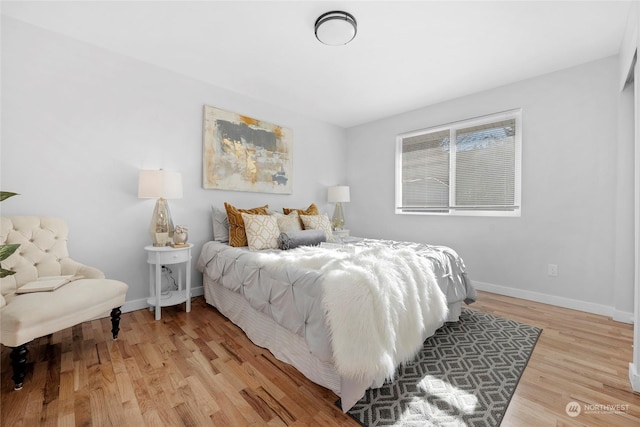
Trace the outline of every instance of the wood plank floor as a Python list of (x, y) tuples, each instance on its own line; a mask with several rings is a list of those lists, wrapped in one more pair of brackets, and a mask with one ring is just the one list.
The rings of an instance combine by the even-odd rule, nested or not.
[[(88, 322), (35, 341), (30, 346), (30, 363), (23, 391), (13, 392), (8, 348), (1, 348), (1, 426), (248, 426), (355, 426), (359, 425), (334, 406), (336, 395), (309, 381), (291, 367), (277, 360), (267, 351), (253, 345), (240, 330), (200, 298), (194, 298), (191, 313), (185, 313), (181, 306), (163, 308), (162, 319), (155, 322), (152, 311), (142, 310), (123, 314), (119, 341), (110, 340), (110, 321), (105, 319)], [(502, 426), (640, 426), (640, 395), (632, 392), (628, 381), (628, 364), (631, 359), (632, 327), (603, 317), (498, 295), (480, 292), (478, 301), (471, 308), (534, 325), (544, 329), (505, 416)], [(566, 407), (573, 400), (579, 404), (582, 412), (576, 417), (567, 416)]]

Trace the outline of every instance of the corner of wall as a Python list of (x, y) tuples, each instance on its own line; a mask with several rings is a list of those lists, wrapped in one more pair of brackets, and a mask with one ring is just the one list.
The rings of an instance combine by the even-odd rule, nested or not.
[(631, 385), (633, 390), (637, 392), (640, 392), (640, 373), (638, 370), (638, 366), (633, 363), (629, 363), (629, 377)]

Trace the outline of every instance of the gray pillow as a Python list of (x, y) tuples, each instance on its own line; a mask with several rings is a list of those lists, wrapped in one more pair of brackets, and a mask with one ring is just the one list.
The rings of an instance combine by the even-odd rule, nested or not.
[(229, 224), (226, 211), (212, 206), (212, 219), (214, 240), (221, 242), (229, 242)]
[(322, 230), (296, 230), (280, 234), (279, 239), (279, 243), (280, 249), (286, 250), (295, 248), (301, 246), (316, 246), (326, 241), (326, 233)]

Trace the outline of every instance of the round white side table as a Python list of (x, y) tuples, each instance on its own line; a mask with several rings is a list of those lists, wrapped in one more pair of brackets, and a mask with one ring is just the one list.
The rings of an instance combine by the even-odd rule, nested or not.
[[(155, 320), (161, 320), (161, 307), (170, 306), (186, 302), (185, 312), (190, 312), (191, 306), (191, 250), (194, 244), (188, 244), (188, 246), (176, 248), (169, 246), (158, 247), (150, 245), (143, 247), (147, 253), (147, 262), (149, 265), (149, 280), (150, 296), (147, 300), (149, 305), (155, 307)], [(178, 270), (178, 291), (171, 291), (166, 295), (161, 295), (161, 274), (162, 266), (180, 264)], [(185, 283), (184, 290), (182, 280), (184, 268)]]

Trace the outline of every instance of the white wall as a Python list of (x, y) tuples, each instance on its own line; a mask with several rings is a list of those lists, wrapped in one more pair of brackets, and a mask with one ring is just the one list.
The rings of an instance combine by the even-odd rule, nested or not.
[(634, 128), (635, 111), (634, 104), (634, 85), (628, 85), (624, 90), (620, 92), (618, 146), (617, 150), (615, 200), (615, 233), (613, 290), (614, 294), (614, 319), (630, 321), (626, 313), (634, 313), (634, 273), (635, 269), (634, 260), (634, 195)]
[[(306, 207), (313, 201), (330, 214), (334, 208), (326, 202), (326, 187), (345, 181), (346, 167), (343, 153), (347, 134), (343, 129), (216, 87), (3, 16), (2, 21), (2, 101), (1, 189), (22, 194), (5, 201), (0, 206), (3, 215), (45, 215), (65, 217), (70, 227), (69, 252), (79, 261), (101, 268), (109, 277), (126, 281), (130, 287), (125, 308), (134, 308), (148, 293), (148, 272), (143, 247), (150, 243), (147, 231), (155, 201), (137, 198), (138, 170), (162, 168), (183, 172), (184, 199), (169, 201), (175, 224), (186, 224), (197, 256), (203, 243), (212, 237), (210, 207), (227, 201), (240, 207), (252, 207), (267, 203), (273, 208)], [(293, 195), (275, 195), (202, 189), (202, 120), (204, 103), (291, 128), (294, 132)], [(195, 273), (194, 286), (201, 286), (201, 276)]]
[[(633, 195), (632, 149), (627, 124), (631, 118), (618, 112), (631, 102), (619, 93), (617, 60), (611, 58), (414, 111), (346, 130), (128, 58), (3, 16), (2, 21), (2, 122), (0, 154), (0, 188), (22, 194), (0, 204), (3, 215), (31, 214), (63, 216), (71, 227), (70, 252), (81, 261), (102, 268), (109, 276), (129, 283), (129, 308), (148, 294), (144, 247), (149, 241), (146, 232), (154, 201), (136, 199), (138, 169), (162, 167), (183, 172), (184, 198), (170, 202), (175, 223), (187, 225), (198, 255), (201, 244), (211, 238), (209, 207), (228, 201), (244, 208), (268, 202), (272, 207), (305, 206), (314, 201), (331, 215), (334, 207), (326, 203), (326, 186), (342, 183), (351, 185), (351, 203), (344, 205), (348, 228), (356, 235), (450, 245), (462, 255), (473, 280), (486, 289), (621, 317), (632, 311), (632, 251), (627, 252), (634, 216), (626, 210)], [(519, 107), (523, 107), (523, 205), (521, 218), (487, 218), (395, 215), (394, 210), (394, 146), (397, 133)], [(201, 189), (202, 107), (205, 103), (293, 128), (294, 134), (294, 195), (276, 195), (205, 190)], [(546, 274), (548, 263), (559, 264), (559, 276), (553, 279)]]
[[(635, 294), (633, 299), (635, 303), (633, 345), (633, 359), (629, 366), (629, 377), (633, 390), (640, 391), (640, 68), (636, 62), (640, 46), (640, 2), (634, 2), (631, 7), (620, 51), (620, 87), (623, 92), (623, 97), (633, 92), (634, 103), (630, 108), (627, 103), (623, 108), (632, 112), (633, 120), (632, 126), (634, 130), (634, 204), (633, 208), (634, 214), (634, 243), (633, 247), (634, 259), (634, 282)], [(633, 82), (629, 82), (630, 78), (633, 78)]]
[[(618, 80), (618, 59), (612, 57), (577, 67), (416, 110), (348, 130), (348, 183), (351, 187), (351, 200), (347, 213), (352, 234), (400, 240), (409, 240), (452, 246), (464, 258), (471, 278), (480, 288), (609, 315), (617, 311), (628, 320), (633, 310), (632, 255), (632, 216), (631, 207), (633, 192), (632, 138), (629, 134), (619, 142), (619, 105), (630, 101), (620, 99)], [(522, 216), (518, 218), (394, 215), (394, 176), (395, 136), (400, 133), (507, 110), (522, 107), (523, 115)], [(558, 277), (547, 276), (548, 263), (558, 264)]]

